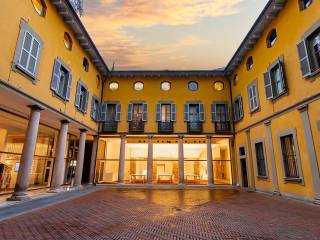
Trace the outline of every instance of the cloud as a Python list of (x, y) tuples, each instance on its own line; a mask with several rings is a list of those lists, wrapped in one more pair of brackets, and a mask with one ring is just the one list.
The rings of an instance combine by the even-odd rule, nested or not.
[(82, 19), (100, 51), (109, 64), (116, 61), (116, 67), (123, 69), (144, 68), (148, 68), (157, 56), (165, 55), (182, 47), (195, 46), (195, 45), (208, 44), (208, 40), (199, 37), (189, 36), (183, 38), (166, 46), (158, 46), (152, 43), (147, 44), (140, 39), (129, 34), (127, 29), (144, 28), (149, 28), (158, 25), (176, 26), (179, 25), (191, 25), (196, 23), (205, 17), (215, 17), (231, 15), (238, 13), (236, 6), (243, 0), (87, 0), (85, 3), (85, 14)]

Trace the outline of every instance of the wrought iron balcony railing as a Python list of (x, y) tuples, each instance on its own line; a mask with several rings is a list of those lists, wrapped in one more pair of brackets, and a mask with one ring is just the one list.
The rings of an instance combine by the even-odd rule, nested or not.
[(189, 133), (202, 133), (203, 131), (203, 123), (199, 121), (194, 121), (192, 122), (193, 121), (187, 123), (188, 134)]
[(114, 121), (106, 121), (108, 122), (104, 122), (102, 123), (102, 127), (101, 131), (105, 133), (112, 133), (117, 132), (118, 124), (118, 122)]
[(226, 122), (217, 122), (213, 123), (215, 124), (215, 132), (218, 133), (230, 133), (231, 130), (230, 123), (229, 121), (224, 121)]
[(144, 132), (144, 122), (142, 121), (130, 121), (129, 124), (129, 132)]
[(167, 121), (169, 122), (158, 122), (158, 132), (163, 132), (168, 133), (173, 132), (173, 122), (171, 121)]

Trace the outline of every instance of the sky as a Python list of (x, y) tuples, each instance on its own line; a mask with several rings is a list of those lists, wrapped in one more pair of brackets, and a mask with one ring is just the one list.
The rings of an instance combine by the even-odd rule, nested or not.
[(264, 7), (268, 0), (84, 0), (84, 14), (81, 18), (89, 33), (110, 69), (114, 66), (114, 70), (208, 70), (225, 67)]

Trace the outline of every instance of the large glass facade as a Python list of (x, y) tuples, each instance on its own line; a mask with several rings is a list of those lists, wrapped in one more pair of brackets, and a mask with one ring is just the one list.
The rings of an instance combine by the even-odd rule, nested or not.
[(220, 184), (227, 185), (232, 184), (231, 162), (230, 156), (230, 152), (229, 139), (222, 138), (222, 139), (216, 138), (218, 139), (212, 139), (212, 150), (213, 168), (214, 184), (218, 185)]
[[(25, 139), (25, 134), (28, 123), (27, 120), (7, 113), (0, 111), (0, 192), (10, 192), (14, 190), (19, 169), (23, 146)], [(33, 160), (32, 167), (29, 179), (29, 188), (47, 187), (50, 185), (51, 177), (54, 161), (54, 146), (57, 135), (57, 131), (40, 124), (39, 128), (37, 140), (35, 148), (35, 154)]]
[(97, 156), (96, 171), (96, 182), (99, 183), (114, 183), (118, 182), (119, 163), (120, 149), (120, 138), (102, 138), (99, 140)]

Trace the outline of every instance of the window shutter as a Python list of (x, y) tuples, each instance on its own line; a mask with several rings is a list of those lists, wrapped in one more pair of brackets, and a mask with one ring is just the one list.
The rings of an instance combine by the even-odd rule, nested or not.
[(284, 64), (283, 60), (279, 59), (278, 58), (278, 62), (281, 74), (282, 83), (283, 87), (283, 91), (285, 91), (287, 88), (286, 78)]
[(184, 107), (184, 121), (189, 122), (189, 104), (185, 104)]
[(211, 111), (212, 121), (215, 122), (217, 121), (216, 106), (217, 106), (216, 103), (212, 103), (214, 104), (211, 104)]
[(81, 88), (81, 84), (78, 80), (77, 85), (76, 91), (75, 102), (75, 106), (79, 108), (80, 102), (80, 94)]
[(132, 122), (132, 114), (133, 108), (133, 104), (130, 103), (128, 106), (127, 120), (130, 122), (131, 120)]
[(299, 58), (301, 71), (302, 75), (304, 78), (310, 75), (311, 73), (311, 68), (308, 56), (307, 48), (305, 40), (304, 40), (297, 44)]
[(69, 72), (68, 77), (68, 82), (66, 94), (66, 100), (69, 101), (70, 99), (71, 92), (72, 82), (72, 74), (73, 73)]
[(53, 72), (52, 76), (51, 85), (51, 90), (52, 90), (56, 93), (57, 93), (60, 79), (60, 75), (61, 63), (58, 59), (55, 59), (54, 64)]
[(255, 106), (254, 105), (254, 99), (253, 90), (254, 86), (253, 85), (248, 88), (249, 98), (249, 104), (250, 110), (253, 110)]
[(204, 108), (204, 104), (200, 103), (199, 106), (199, 111), (200, 121), (203, 122), (205, 121), (205, 115)]
[(172, 103), (171, 106), (171, 121), (176, 121), (176, 104)]
[(96, 116), (94, 114), (94, 108), (96, 103), (95, 102), (95, 98), (96, 97), (92, 96), (91, 105), (91, 111), (90, 115), (92, 119), (96, 120)]
[(98, 102), (97, 106), (96, 121), (99, 122), (101, 121), (101, 113), (100, 115), (101, 108), (101, 104), (102, 103)]
[(268, 99), (272, 99), (273, 97), (273, 92), (271, 79), (270, 74), (271, 73), (268, 72), (264, 73), (264, 78), (265, 90), (266, 98)]
[(243, 109), (243, 105), (242, 96), (239, 96), (239, 120), (243, 118), (244, 114)]
[(234, 101), (233, 104), (233, 118), (235, 122), (239, 120), (236, 112), (236, 101)]
[(106, 122), (107, 118), (107, 104), (105, 103), (101, 103), (100, 112), (100, 121), (105, 122)]
[(161, 104), (157, 104), (156, 107), (156, 121), (159, 122), (161, 121)]
[(144, 103), (143, 106), (143, 110), (142, 121), (147, 121), (147, 114), (148, 108), (146, 103)]
[(116, 120), (118, 123), (121, 119), (121, 104), (120, 103), (116, 105)]
[(86, 113), (87, 111), (89, 96), (89, 91), (86, 91), (86, 95), (85, 104), (84, 112)]
[(230, 120), (229, 107), (227, 103), (226, 102), (225, 107), (226, 121), (229, 122)]

